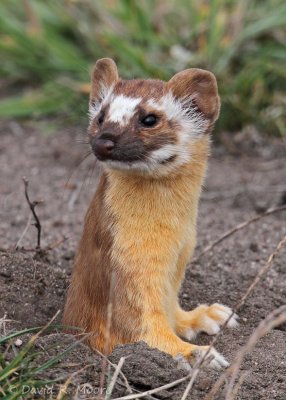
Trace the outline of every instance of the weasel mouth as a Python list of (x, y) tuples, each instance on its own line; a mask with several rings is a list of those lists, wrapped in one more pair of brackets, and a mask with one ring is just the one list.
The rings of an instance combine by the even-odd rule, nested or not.
[(133, 163), (142, 161), (145, 162), (148, 155), (148, 152), (141, 140), (132, 138), (132, 140), (127, 138), (123, 138), (114, 140), (108, 137), (103, 137), (103, 134), (100, 138), (95, 138), (91, 141), (91, 145), (93, 152), (97, 158), (101, 161), (117, 161), (129, 163)]
[(109, 152), (109, 150), (101, 152), (100, 152), (95, 149), (93, 149), (93, 151), (98, 160), (103, 161), (117, 161), (123, 163), (130, 164), (130, 165), (137, 162), (144, 162), (146, 161), (146, 157), (147, 155), (142, 152), (143, 151), (138, 152), (133, 149), (122, 149), (114, 147)]
[(110, 161), (125, 163), (131, 166), (133, 164), (137, 162), (146, 162), (146, 155), (142, 153), (137, 153), (131, 150), (129, 151), (121, 151), (118, 149), (114, 149), (110, 152), (103, 153), (99, 153), (98, 151), (93, 150), (93, 151), (95, 155), (98, 160), (103, 162), (106, 161)]

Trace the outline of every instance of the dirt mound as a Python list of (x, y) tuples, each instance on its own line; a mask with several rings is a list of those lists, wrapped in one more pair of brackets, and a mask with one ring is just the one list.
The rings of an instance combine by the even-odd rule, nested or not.
[(19, 327), (28, 327), (45, 325), (49, 319), (53, 317), (57, 311), (62, 309), (66, 290), (68, 283), (68, 276), (64, 269), (51, 265), (47, 259), (41, 260), (36, 257), (24, 252), (11, 253), (7, 252), (0, 252), (0, 302), (1, 306), (0, 311), (2, 317), (6, 312), (9, 318), (19, 322)]
[[(7, 318), (15, 320), (14, 329), (43, 325), (59, 310), (63, 309), (66, 292), (70, 277), (74, 255), (81, 231), (84, 214), (96, 185), (96, 174), (86, 180), (88, 172), (92, 172), (94, 161), (89, 160), (69, 178), (82, 153), (76, 146), (70, 146), (76, 136), (73, 131), (66, 131), (51, 137), (43, 136), (32, 126), (22, 126), (16, 132), (7, 125), (1, 131), (0, 222), (0, 318), (6, 314)], [(207, 245), (229, 229), (267, 208), (282, 204), (286, 191), (286, 181), (285, 150), (285, 144), (281, 143), (280, 153), (271, 152), (271, 144), (264, 153), (236, 158), (228, 156), (219, 148), (211, 159), (206, 187), (200, 206), (197, 255)], [(231, 236), (190, 266), (187, 271), (181, 294), (181, 304), (186, 309), (191, 309), (199, 304), (219, 302), (234, 307), (285, 233), (285, 211), (264, 218)], [(251, 400), (286, 400), (286, 335), (285, 324), (272, 331), (259, 342), (253, 352), (246, 357), (241, 367), (241, 380), (236, 399)], [(239, 313), (240, 324), (237, 329), (225, 331), (215, 347), (231, 362), (261, 320), (277, 307), (285, 304), (286, 294), (285, 248), (275, 260), (272, 268), (262, 280)], [(121, 357), (126, 357), (122, 370), (133, 391), (145, 391), (181, 378), (186, 374), (171, 357), (147, 346), (143, 342), (132, 345), (117, 347), (109, 359), (116, 364)], [(93, 398), (97, 395), (102, 367), (102, 358), (81, 343), (54, 368), (50, 370), (49, 377), (60, 376), (65, 378), (89, 363), (94, 364), (73, 377), (73, 384), (67, 398), (79, 388), (81, 398)], [(15, 246), (26, 226), (30, 211), (25, 201), (22, 179), (23, 174), (28, 178), (31, 200), (42, 198), (45, 202), (38, 210), (43, 229), (42, 244), (46, 246), (64, 237), (70, 238), (44, 256), (31, 252), (6, 250)], [(48, 349), (46, 356), (57, 354), (74, 342), (76, 338), (60, 333), (42, 337), (38, 344), (40, 349)], [(204, 371), (199, 376), (188, 398), (203, 399), (221, 373)], [(187, 382), (155, 394), (152, 398), (180, 399)], [(34, 248), (36, 235), (34, 228), (30, 228), (20, 244), (26, 248)], [(128, 394), (123, 376), (115, 386), (112, 398)], [(193, 341), (198, 344), (209, 344), (211, 337), (201, 334)], [(111, 367), (110, 376), (115, 370)], [(221, 393), (218, 398), (225, 399)]]

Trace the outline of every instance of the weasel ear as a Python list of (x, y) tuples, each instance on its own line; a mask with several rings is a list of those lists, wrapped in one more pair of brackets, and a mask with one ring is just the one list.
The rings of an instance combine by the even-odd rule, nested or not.
[(119, 79), (117, 67), (115, 63), (112, 59), (108, 58), (104, 58), (98, 60), (95, 65), (92, 72), (91, 81), (90, 106), (96, 107), (96, 104), (100, 103), (105, 94), (112, 85), (116, 83)]
[(183, 101), (184, 107), (193, 111), (202, 113), (212, 124), (219, 117), (220, 103), (220, 97), (219, 99), (217, 84), (215, 76), (209, 71), (194, 68), (185, 70), (176, 74), (167, 82), (167, 86), (172, 92), (175, 97)]

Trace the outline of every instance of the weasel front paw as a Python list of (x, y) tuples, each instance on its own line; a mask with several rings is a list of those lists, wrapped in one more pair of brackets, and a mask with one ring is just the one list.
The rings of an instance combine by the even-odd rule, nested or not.
[[(210, 349), (208, 356), (207, 354), (206, 361), (207, 365), (215, 369), (219, 369), (228, 367), (229, 365), (228, 361), (217, 351), (213, 348)], [(199, 346), (198, 349), (194, 351), (197, 361), (200, 361), (205, 355), (209, 349), (209, 346)]]
[[(210, 335), (214, 335), (218, 333), (221, 327), (228, 319), (232, 313), (232, 310), (228, 307), (218, 303), (214, 303), (214, 304), (210, 306), (204, 305), (199, 306), (195, 309), (190, 312), (184, 313), (184, 317), (179, 323), (179, 329), (181, 336), (189, 340), (195, 336), (198, 332), (204, 332)], [(235, 313), (230, 319), (227, 324), (228, 327), (232, 328), (238, 325), (237, 319), (238, 317)]]
[(177, 360), (179, 367), (190, 371), (192, 370), (191, 366), (201, 361), (207, 352), (209, 352), (206, 358), (205, 363), (207, 366), (215, 369), (219, 369), (228, 367), (229, 365), (228, 361), (218, 352), (213, 348), (209, 351), (209, 346), (195, 346), (195, 349), (188, 355), (183, 356), (181, 353), (174, 358)]

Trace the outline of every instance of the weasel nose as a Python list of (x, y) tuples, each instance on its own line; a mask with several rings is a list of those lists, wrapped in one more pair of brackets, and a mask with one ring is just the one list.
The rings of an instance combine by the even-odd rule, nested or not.
[(112, 140), (102, 139), (94, 139), (91, 144), (93, 152), (99, 158), (97, 159), (103, 160), (110, 157), (110, 156), (115, 145), (115, 144)]

